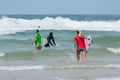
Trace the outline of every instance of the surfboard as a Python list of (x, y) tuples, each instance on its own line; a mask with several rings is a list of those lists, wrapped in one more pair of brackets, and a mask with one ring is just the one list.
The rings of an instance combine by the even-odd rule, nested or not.
[(86, 48), (87, 52), (89, 48), (90, 48), (92, 39), (91, 36), (87, 36), (85, 40)]
[(44, 46), (47, 42), (47, 39), (43, 38), (41, 38), (42, 46), (43, 48)]

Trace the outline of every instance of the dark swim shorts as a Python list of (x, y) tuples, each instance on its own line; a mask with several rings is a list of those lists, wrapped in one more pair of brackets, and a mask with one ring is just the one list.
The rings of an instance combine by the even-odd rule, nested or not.
[(85, 48), (77, 48), (77, 50), (84, 51), (87, 49)]

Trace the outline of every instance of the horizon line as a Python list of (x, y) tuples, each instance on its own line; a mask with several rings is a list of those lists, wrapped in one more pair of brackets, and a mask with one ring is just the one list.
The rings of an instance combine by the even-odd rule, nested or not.
[(55, 16), (62, 15), (69, 15), (67, 16), (72, 15), (105, 15), (109, 16), (110, 15), (110, 16), (114, 15), (118, 15), (119, 17), (120, 14), (1, 14), (0, 15), (4, 15), (2, 16), (7, 15), (57, 15)]

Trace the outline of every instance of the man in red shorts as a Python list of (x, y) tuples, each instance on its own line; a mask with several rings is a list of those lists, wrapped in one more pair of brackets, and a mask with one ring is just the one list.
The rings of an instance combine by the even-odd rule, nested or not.
[(77, 34), (74, 38), (75, 45), (74, 48), (76, 50), (76, 54), (77, 60), (80, 60), (80, 54), (82, 51), (82, 59), (85, 63), (86, 61), (86, 49), (85, 40), (85, 36), (83, 35), (82, 34), (80, 30), (77, 30), (76, 32)]

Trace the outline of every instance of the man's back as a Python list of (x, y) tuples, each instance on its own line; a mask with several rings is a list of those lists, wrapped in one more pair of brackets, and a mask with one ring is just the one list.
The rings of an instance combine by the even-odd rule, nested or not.
[(38, 47), (39, 46), (42, 44), (41, 41), (41, 35), (36, 33), (34, 37), (35, 39), (35, 43)]
[(84, 42), (85, 38), (86, 37), (77, 35), (74, 37), (74, 41), (76, 42), (77, 46), (77, 48), (85, 48), (86, 47), (85, 44), (85, 40)]

